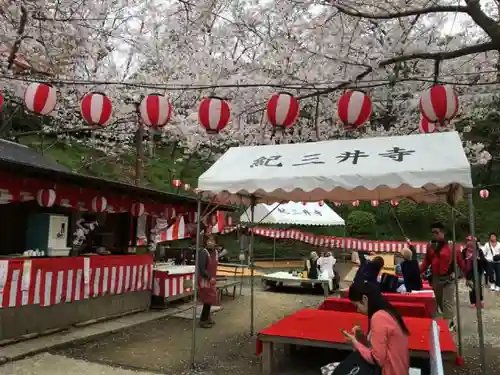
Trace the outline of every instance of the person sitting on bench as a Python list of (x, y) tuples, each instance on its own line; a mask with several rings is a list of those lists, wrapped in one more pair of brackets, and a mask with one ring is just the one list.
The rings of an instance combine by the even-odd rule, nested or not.
[(310, 279), (317, 279), (318, 277), (318, 262), (319, 258), (317, 253), (313, 251), (313, 252), (310, 253), (310, 257), (305, 263), (305, 271), (307, 271), (308, 277)]

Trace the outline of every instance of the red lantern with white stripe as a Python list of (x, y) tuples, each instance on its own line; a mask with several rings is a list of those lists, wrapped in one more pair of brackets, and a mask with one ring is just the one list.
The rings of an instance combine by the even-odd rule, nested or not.
[(334, 202), (334, 205), (337, 207), (339, 207), (343, 204), (340, 202)]
[(143, 203), (139, 203), (137, 202), (133, 204), (131, 208), (131, 214), (135, 217), (139, 217), (144, 215), (145, 213), (145, 207)]
[(175, 180), (172, 180), (172, 185), (177, 188), (178, 188), (182, 185), (182, 181), (177, 179), (173, 179)]
[(393, 207), (397, 207), (399, 205), (399, 201), (397, 200), (391, 200), (390, 202)]
[(348, 128), (355, 129), (360, 127), (369, 120), (372, 112), (372, 103), (370, 97), (361, 91), (352, 90), (346, 92), (340, 99), (338, 102), (338, 116), (342, 123)]
[(353, 207), (358, 207), (360, 203), (359, 200), (355, 200), (357, 201), (353, 201), (352, 204)]
[(371, 200), (371, 206), (374, 207), (378, 207), (379, 205), (379, 201), (377, 200)]
[(487, 199), (489, 196), (489, 191), (486, 189), (482, 189), (479, 194), (482, 199)]
[(318, 203), (320, 207), (324, 206), (325, 202), (322, 200), (318, 202)]
[(42, 115), (46, 115), (52, 112), (56, 106), (57, 100), (57, 91), (52, 85), (44, 83), (38, 83), (34, 82), (29, 85), (26, 89), (24, 95), (24, 100), (26, 109), (32, 112)]
[(436, 124), (431, 122), (425, 118), (422, 114), (421, 117), (420, 121), (419, 128), (420, 133), (428, 134), (429, 133), (434, 133), (437, 129)]
[(282, 130), (291, 127), (295, 122), (299, 115), (299, 102), (292, 94), (286, 93), (277, 93), (272, 96), (268, 102), (267, 107), (267, 116), (269, 121), (275, 129)]
[(217, 134), (227, 126), (230, 120), (230, 107), (226, 100), (219, 97), (211, 96), (201, 100), (198, 114), (200, 123), (207, 133), (212, 135)]
[(112, 105), (111, 101), (105, 94), (96, 92), (90, 92), (85, 95), (82, 99), (80, 105), (81, 114), (83, 118), (88, 124), (93, 125), (105, 126), (111, 118), (112, 112)]
[(105, 212), (107, 208), (107, 200), (105, 197), (101, 196), (95, 196), (92, 200), (91, 204), (91, 208), (93, 212), (100, 213)]
[(444, 85), (435, 85), (421, 95), (420, 100), (420, 108), (422, 116), (432, 123), (437, 123), (444, 125), (456, 116), (459, 106), (458, 97), (452, 87)]
[(55, 190), (51, 189), (41, 189), (37, 191), (36, 199), (39, 206), (47, 208), (51, 207), (55, 204), (57, 196)]
[(154, 129), (160, 128), (166, 125), (171, 118), (172, 112), (172, 106), (169, 102), (168, 98), (164, 95), (158, 94), (149, 94), (143, 98), (139, 106), (139, 114), (141, 119), (144, 124)]

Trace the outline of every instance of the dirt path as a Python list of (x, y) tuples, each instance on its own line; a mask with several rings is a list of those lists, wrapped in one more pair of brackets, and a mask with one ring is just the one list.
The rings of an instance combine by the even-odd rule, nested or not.
[[(192, 320), (177, 318), (168, 318), (138, 326), (87, 344), (66, 349), (57, 353), (75, 358), (127, 368), (165, 374), (180, 374), (187, 373), (187, 366), (190, 356), (191, 334)], [(244, 287), (244, 296), (235, 300), (225, 299), (222, 304), (223, 309), (215, 315), (217, 326), (210, 330), (198, 330), (196, 359), (200, 370), (204, 375), (222, 375), (237, 374), (256, 375), (260, 374), (260, 361), (255, 355), (255, 340), (249, 338), (249, 287)], [(257, 331), (293, 312), (305, 307), (318, 306), (323, 296), (317, 295), (265, 292), (257, 285), (256, 290), (255, 330)], [(487, 375), (495, 375), (500, 361), (500, 293), (485, 291), (487, 307), (484, 312), (485, 338), (487, 345), (488, 368)], [(448, 365), (445, 374), (479, 375), (475, 309), (468, 307), (466, 289), (461, 290), (465, 361), (468, 365), (458, 369), (454, 366)], [(302, 350), (293, 359), (282, 355), (276, 374), (285, 375), (318, 375), (320, 366), (330, 359), (330, 353), (314, 350)]]

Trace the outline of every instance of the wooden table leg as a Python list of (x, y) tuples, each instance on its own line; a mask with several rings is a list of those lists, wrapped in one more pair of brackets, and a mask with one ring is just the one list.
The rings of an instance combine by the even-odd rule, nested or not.
[(323, 287), (325, 301), (329, 296), (329, 285), (325, 283), (322, 283)]
[(273, 357), (274, 347), (273, 343), (269, 342), (263, 342), (262, 345), (263, 346), (262, 357), (261, 356), (262, 362), (262, 374), (265, 375), (272, 375), (273, 363)]

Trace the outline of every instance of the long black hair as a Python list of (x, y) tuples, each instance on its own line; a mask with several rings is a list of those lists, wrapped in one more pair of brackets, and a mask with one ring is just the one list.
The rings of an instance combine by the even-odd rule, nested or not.
[(378, 311), (383, 310), (390, 314), (396, 321), (405, 335), (410, 334), (400, 314), (385, 298), (378, 289), (369, 283), (363, 282), (356, 282), (358, 283), (353, 283), (349, 289), (349, 299), (353, 302), (361, 302), (363, 296), (366, 296), (368, 300), (368, 308), (369, 328), (370, 330), (370, 322), (373, 315)]

